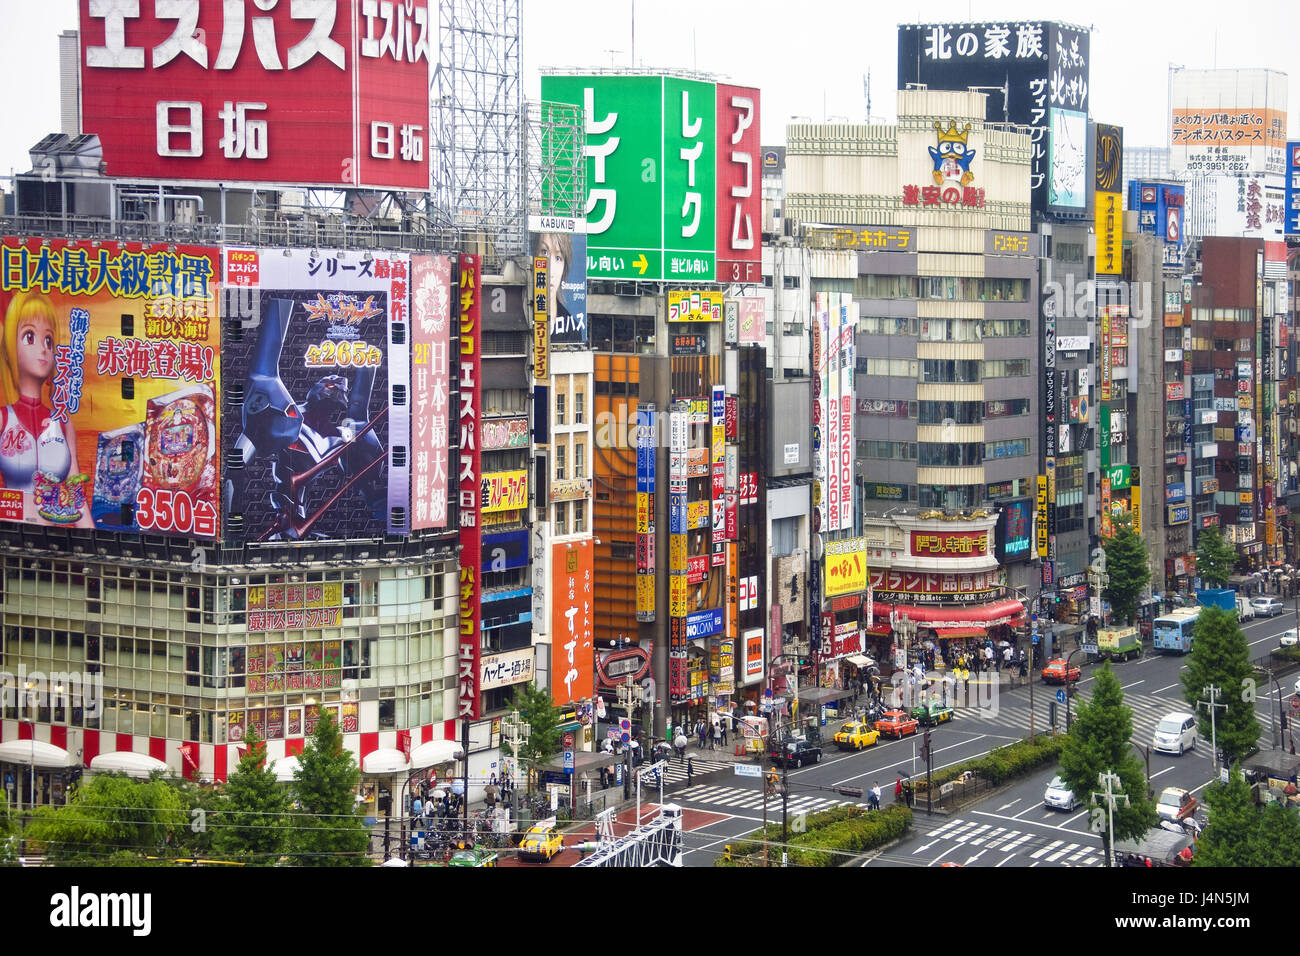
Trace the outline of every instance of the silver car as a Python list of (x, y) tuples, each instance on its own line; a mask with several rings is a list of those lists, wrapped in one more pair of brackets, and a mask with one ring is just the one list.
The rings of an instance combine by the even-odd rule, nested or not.
[(1045, 808), (1072, 811), (1078, 806), (1078, 800), (1068, 784), (1058, 775), (1054, 777), (1047, 787), (1043, 798)]
[(1283, 612), (1284, 606), (1279, 598), (1272, 596), (1261, 596), (1253, 599), (1251, 604), (1257, 615), (1265, 617), (1273, 617)]

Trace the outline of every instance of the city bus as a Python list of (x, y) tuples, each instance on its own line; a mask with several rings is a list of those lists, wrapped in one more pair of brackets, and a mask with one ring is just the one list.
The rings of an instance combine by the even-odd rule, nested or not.
[(1167, 615), (1156, 618), (1153, 624), (1153, 648), (1158, 652), (1171, 652), (1186, 653), (1191, 650), (1193, 639), (1193, 630), (1200, 607), (1178, 609)]

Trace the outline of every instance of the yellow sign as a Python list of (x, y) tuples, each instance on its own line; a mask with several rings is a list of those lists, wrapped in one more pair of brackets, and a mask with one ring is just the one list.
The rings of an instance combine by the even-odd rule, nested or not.
[(687, 508), (687, 525), (690, 530), (710, 527), (711, 511), (711, 501), (706, 500), (697, 502), (689, 502)]
[(686, 612), (688, 587), (686, 575), (670, 575), (670, 615), (674, 617), (686, 617)]
[(1043, 475), (1037, 475), (1037, 498), (1036, 547), (1039, 558), (1046, 559), (1048, 550), (1048, 504), (1047, 477)]
[(1120, 275), (1122, 271), (1122, 217), (1123, 207), (1121, 194), (1113, 192), (1095, 192), (1096, 274)]
[(1134, 531), (1140, 536), (1142, 532), (1140, 488), (1137, 484), (1133, 484), (1130, 489), (1131, 503), (1131, 513)]
[(526, 470), (504, 472), (488, 473), (482, 474), (481, 487), (481, 513), (487, 513), (524, 509), (528, 504), (528, 476)]
[(670, 554), (669, 568), (673, 571), (685, 571), (688, 565), (687, 558), (687, 536), (683, 534), (669, 534)]
[(655, 575), (651, 570), (649, 573), (637, 573), (636, 609), (639, 614), (645, 614), (652, 613), (655, 609), (654, 605)]
[(723, 293), (719, 290), (668, 290), (668, 322), (718, 322), (722, 320), (723, 300)]
[(534, 380), (545, 381), (549, 378), (549, 355), (548, 258), (537, 256), (534, 260), (534, 285), (533, 294), (534, 316)]
[(724, 460), (725, 454), (725, 425), (713, 425), (712, 458), (713, 463), (716, 464)]
[(649, 534), (650, 515), (649, 510), (649, 493), (643, 492), (636, 492), (636, 517), (637, 525), (636, 530), (638, 534)]
[(867, 583), (866, 538), (851, 538), (826, 544), (825, 565), (825, 595), (829, 597), (866, 590)]

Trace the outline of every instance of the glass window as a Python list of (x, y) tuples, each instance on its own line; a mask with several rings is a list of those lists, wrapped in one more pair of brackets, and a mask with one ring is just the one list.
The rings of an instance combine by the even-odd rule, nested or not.
[(557, 391), (555, 402), (555, 414), (556, 418), (555, 422), (558, 426), (566, 424), (566, 408), (567, 396), (563, 393)]
[(582, 533), (586, 531), (586, 501), (575, 501), (573, 504), (573, 529), (574, 533)]
[(558, 536), (567, 534), (568, 506), (568, 502), (560, 502), (555, 505), (555, 518), (553, 523), (554, 529), (553, 533)]
[(575, 441), (574, 448), (574, 457), (573, 461), (575, 478), (581, 478), (585, 477), (585, 443), (581, 441)]
[(555, 476), (558, 481), (567, 478), (567, 438), (557, 441), (555, 448)]

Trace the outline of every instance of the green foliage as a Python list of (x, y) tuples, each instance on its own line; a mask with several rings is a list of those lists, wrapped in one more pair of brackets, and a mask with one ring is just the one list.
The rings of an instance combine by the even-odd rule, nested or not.
[(173, 840), (188, 823), (184, 805), (175, 787), (158, 777), (140, 780), (117, 774), (98, 774), (72, 787), (66, 805), (40, 807), (34, 810), (24, 836), (44, 846), (47, 858), (54, 863), (79, 863), (140, 864), (144, 856), (176, 856)]
[(1254, 696), (1254, 672), (1249, 659), (1249, 647), (1233, 612), (1215, 607), (1202, 607), (1193, 630), (1193, 645), (1182, 680), (1185, 700), (1198, 716), (1198, 732), (1205, 741), (1213, 739), (1209, 707), (1200, 707), (1196, 701), (1208, 698), (1204, 689), (1212, 685), (1220, 689), (1218, 702), (1228, 705), (1226, 709), (1216, 708), (1213, 737), (1229, 762), (1243, 758), (1254, 752), (1262, 728), (1255, 717)]
[(511, 705), (530, 726), (530, 735), (520, 748), (520, 757), (534, 766), (545, 761), (560, 751), (562, 737), (559, 724), (560, 710), (553, 702), (549, 693), (533, 683), (517, 686)]
[(173, 844), (180, 855), (197, 858), (209, 858), (213, 856), (214, 815), (218, 810), (221, 798), (220, 792), (216, 787), (182, 779), (170, 781), (182, 803), (188, 824), (177, 831)]
[(4, 806), (0, 808), (0, 864), (16, 862), (17, 857), (17, 828), (11, 816), (6, 802)]
[[(1118, 680), (1107, 663), (1094, 673), (1094, 690), (1090, 700), (1078, 702), (1077, 714), (1060, 755), (1061, 775), (1080, 800), (1100, 805), (1091, 795), (1105, 788), (1099, 784), (1099, 774), (1112, 773), (1119, 775), (1120, 785), (1114, 790), (1128, 795), (1129, 805), (1116, 801), (1113, 828), (1115, 838), (1140, 840), (1149, 828), (1158, 824), (1154, 804), (1148, 797), (1143, 766), (1129, 744), (1132, 733), (1132, 710), (1123, 704), (1123, 693)], [(1104, 845), (1108, 839), (1103, 827), (1102, 837)], [(1112, 849), (1105, 845), (1107, 859)]]
[(968, 771), (995, 784), (1001, 783), (1029, 773), (1043, 766), (1057, 761), (1066, 739), (1063, 735), (1050, 735), (1044, 734), (1035, 737), (1034, 741), (1024, 740), (994, 749), (985, 755), (932, 773), (932, 782), (935, 787), (958, 778)]
[(299, 760), (299, 767), (295, 774), (294, 792), (301, 809), (286, 843), (296, 865), (370, 865), (366, 853), (369, 842), (369, 834), (357, 809), (354, 796), (360, 780), (360, 770), (352, 754), (343, 747), (341, 734), (332, 716), (325, 710)]
[(1202, 579), (1206, 588), (1219, 588), (1224, 587), (1236, 568), (1237, 554), (1232, 544), (1225, 540), (1217, 526), (1199, 531), (1197, 537), (1196, 572)]
[(1275, 804), (1259, 809), (1254, 805), (1250, 789), (1235, 764), (1227, 784), (1215, 783), (1206, 788), (1205, 799), (1210, 811), (1208, 823), (1197, 842), (1193, 865), (1199, 867), (1300, 867), (1300, 819), (1294, 809)]
[(1129, 522), (1121, 520), (1114, 536), (1103, 541), (1106, 560), (1106, 572), (1110, 582), (1103, 592), (1116, 616), (1131, 624), (1136, 614), (1138, 597), (1142, 594), (1150, 579), (1149, 559), (1144, 539), (1134, 531)]
[[(788, 859), (791, 866), (829, 867), (843, 865), (852, 856), (880, 846), (903, 835), (912, 823), (912, 811), (904, 805), (892, 804), (877, 812), (868, 812), (859, 806), (841, 806), (805, 817), (806, 832), (795, 836), (789, 841)], [(714, 866), (752, 866), (761, 864), (764, 838), (778, 844), (782, 837), (782, 826), (777, 822), (732, 845), (732, 862), (719, 858)], [(768, 851), (770, 859), (780, 859), (780, 846), (771, 846)]]
[(235, 773), (231, 774), (222, 792), (213, 840), (214, 852), (226, 859), (240, 859), (259, 864), (275, 864), (284, 849), (289, 832), (291, 803), (287, 788), (277, 782), (273, 771), (266, 765), (266, 744), (251, 732), (246, 739), (248, 750)]
[(1275, 661), (1289, 663), (1300, 662), (1300, 645), (1287, 645), (1289, 646), (1280, 647), (1272, 651), (1270, 655)]

